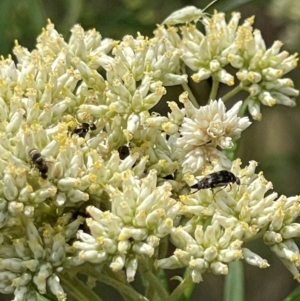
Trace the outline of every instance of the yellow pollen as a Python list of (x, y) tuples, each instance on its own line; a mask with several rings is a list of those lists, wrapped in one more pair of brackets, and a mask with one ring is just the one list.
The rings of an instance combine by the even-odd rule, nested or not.
[(95, 183), (97, 179), (97, 176), (95, 174), (89, 173), (88, 177), (88, 181), (92, 183)]

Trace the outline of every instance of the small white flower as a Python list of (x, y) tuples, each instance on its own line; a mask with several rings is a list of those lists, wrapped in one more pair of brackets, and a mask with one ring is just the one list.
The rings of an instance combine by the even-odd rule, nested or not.
[[(140, 180), (135, 179), (130, 171), (123, 173), (122, 191), (108, 185), (106, 189), (110, 196), (112, 205), (111, 212), (104, 212), (94, 207), (88, 207), (87, 209), (91, 217), (87, 222), (91, 232), (91, 235), (81, 232), (78, 233), (78, 238), (83, 242), (75, 242), (74, 245), (77, 249), (81, 250), (79, 256), (82, 260), (97, 263), (101, 263), (107, 261), (111, 262), (110, 266), (115, 271), (119, 270), (125, 267), (127, 275), (127, 281), (133, 281), (137, 268), (137, 261), (138, 255), (143, 255), (147, 257), (152, 257), (157, 246), (157, 241), (170, 233), (173, 226), (173, 220), (181, 209), (180, 203), (170, 198), (170, 193), (171, 187), (166, 181), (163, 186), (156, 187), (156, 171), (151, 170), (147, 177)], [(116, 260), (119, 258), (124, 258), (124, 260)]]
[[(156, 264), (159, 267), (175, 268), (189, 266), (192, 270), (192, 278), (195, 283), (202, 280), (202, 274), (209, 270), (216, 274), (227, 274), (227, 263), (239, 259), (244, 258), (249, 264), (264, 268), (269, 266), (266, 260), (246, 248), (242, 248), (243, 242), (253, 239), (264, 229), (277, 228), (279, 238), (280, 229), (287, 231), (288, 227), (283, 225), (283, 220), (288, 220), (289, 210), (294, 204), (298, 204), (300, 198), (291, 198), (285, 203), (283, 197), (276, 199), (277, 193), (265, 195), (272, 187), (271, 183), (266, 181), (261, 174), (255, 174), (256, 162), (252, 161), (245, 169), (240, 169), (240, 160), (235, 160), (231, 170), (241, 181), (240, 186), (234, 184), (227, 188), (215, 190), (203, 189), (194, 194), (180, 196), (184, 205), (183, 210), (187, 216), (194, 215), (185, 225), (178, 226), (171, 231), (172, 243), (178, 248), (171, 257), (158, 260)], [(288, 239), (283, 242), (271, 241), (270, 231), (266, 231), (265, 237), (266, 242), (275, 253), (283, 260), (287, 260), (297, 265), (299, 261), (299, 250), (293, 240)], [(278, 224), (277, 211), (282, 210), (283, 219)], [(299, 235), (297, 231), (292, 231), (294, 235)], [(180, 256), (184, 253), (184, 261)], [(210, 220), (209, 226), (205, 223)], [(289, 268), (294, 272), (294, 267)], [(299, 214), (299, 210), (295, 215)], [(291, 220), (287, 224), (291, 223)]]
[(220, 165), (221, 169), (226, 169), (230, 168), (230, 164), (224, 155), (215, 147), (219, 147), (223, 149), (228, 149), (233, 147), (233, 141), (239, 138), (242, 131), (246, 129), (251, 123), (247, 117), (242, 118), (238, 117), (238, 111), (242, 104), (241, 101), (235, 104), (231, 109), (226, 112), (226, 108), (221, 99), (217, 101), (212, 101), (207, 105), (197, 109), (193, 107), (188, 99), (184, 99), (183, 103), (186, 109), (185, 111), (186, 115), (179, 130), (181, 135), (177, 140), (177, 145), (185, 154), (185, 160), (183, 161), (184, 171), (185, 172), (189, 171), (194, 173), (201, 168), (208, 162), (211, 162), (215, 165)]
[(243, 253), (243, 257), (245, 261), (249, 264), (254, 266), (258, 266), (260, 268), (265, 268), (269, 267), (269, 266), (268, 262), (264, 259), (263, 259), (258, 255), (253, 252), (247, 248), (242, 248)]
[[(246, 129), (251, 123), (247, 117), (240, 118), (237, 114), (242, 104), (241, 101), (235, 104), (231, 109), (226, 112), (226, 107), (220, 98), (218, 101), (212, 101), (207, 105), (194, 110), (193, 114), (187, 114), (180, 129), (182, 137), (178, 139), (178, 146), (185, 149), (191, 149), (195, 147), (204, 145), (209, 143), (211, 145), (223, 148), (230, 148), (234, 145), (231, 141), (240, 137), (242, 131)], [(228, 137), (230, 142), (225, 142)]]
[[(138, 268), (142, 271), (146, 260), (156, 260), (156, 266), (167, 268), (190, 267), (193, 282), (200, 282), (205, 271), (212, 271), (216, 274), (227, 274), (227, 262), (244, 258), (247, 262), (262, 268), (267, 266), (267, 262), (249, 250), (242, 248), (243, 243), (261, 236), (299, 281), (299, 251), (293, 240), (300, 231), (295, 221), (300, 212), (299, 197), (277, 197), (276, 192), (265, 196), (273, 185), (255, 172), (256, 162), (251, 162), (245, 169), (240, 169), (240, 161), (230, 162), (221, 150), (233, 148), (235, 141), (250, 124), (248, 117), (239, 118), (239, 111), (247, 105), (252, 115), (260, 119), (260, 103), (271, 106), (277, 103), (291, 105), (298, 93), (291, 80), (280, 78), (296, 66), (296, 57), (279, 51), (281, 45), (278, 41), (267, 51), (259, 32), (252, 30), (253, 19), (249, 19), (238, 28), (239, 14), (234, 14), (227, 24), (224, 14), (215, 13), (211, 19), (195, 7), (188, 7), (173, 14), (156, 30), (154, 38), (125, 36), (121, 42), (103, 39), (96, 30), (84, 31), (80, 25), (73, 26), (69, 42), (65, 41), (50, 22), (38, 38), (37, 47), (31, 52), (17, 44), (14, 50), (17, 64), (9, 57), (0, 61), (0, 227), (6, 231), (0, 233), (0, 293), (14, 293), (16, 300), (36, 300), (36, 294), (53, 293), (59, 301), (66, 301), (63, 278), (73, 274), (72, 267), (88, 262), (94, 264), (88, 266), (96, 273), (109, 267), (119, 277), (125, 276), (128, 282), (133, 281)], [(187, 92), (180, 94), (179, 103), (167, 102), (171, 111), (162, 116), (153, 108), (168, 96), (166, 86), (188, 84), (183, 63), (194, 71), (192, 78), (196, 83), (211, 76), (214, 80), (212, 92), (216, 92), (219, 81), (231, 86), (237, 77), (241, 83), (234, 91), (245, 89), (251, 94), (242, 107), (240, 101), (227, 111), (222, 100), (213, 100), (207, 105), (197, 109), (188, 98)], [(240, 180), (219, 189), (202, 189), (194, 193), (188, 188), (205, 175), (223, 169), (230, 170)], [(176, 250), (169, 258), (160, 258), (161, 242), (169, 238)], [(206, 31), (205, 36), (191, 23), (178, 29), (169, 25), (178, 22), (196, 22), (201, 19)], [(228, 64), (238, 69), (236, 76), (229, 73)], [(89, 230), (77, 230), (84, 221)], [(89, 217), (76, 216), (87, 209)]]
[[(240, 86), (251, 93), (247, 101), (250, 114), (257, 120), (261, 119), (259, 107), (260, 103), (267, 106), (272, 106), (276, 104), (280, 104), (293, 107), (295, 104), (295, 97), (299, 96), (299, 91), (293, 88), (293, 83), (290, 79), (282, 78), (285, 74), (297, 66), (297, 55), (289, 55), (287, 51), (280, 52), (282, 43), (277, 41), (267, 50), (259, 30), (255, 30), (254, 33), (251, 25), (254, 20), (248, 19), (239, 29), (235, 42), (240, 45), (239, 55), (243, 57), (247, 54), (247, 58), (236, 74), (237, 78), (241, 81)], [(256, 84), (254, 88), (253, 84)]]
[(239, 47), (234, 42), (235, 37), (237, 30), (240, 17), (240, 13), (234, 13), (231, 20), (226, 25), (225, 15), (221, 13), (215, 13), (212, 18), (204, 17), (203, 22), (206, 31), (206, 35), (203, 35), (194, 25), (184, 26), (181, 29), (183, 38), (180, 49), (183, 51), (182, 59), (187, 66), (196, 72), (191, 77), (195, 82), (199, 82), (213, 76), (221, 82), (230, 86), (234, 84), (234, 77), (223, 68), (229, 64), (229, 59), (234, 63), (238, 60), (240, 65), (241, 63), (239, 57), (235, 57)]

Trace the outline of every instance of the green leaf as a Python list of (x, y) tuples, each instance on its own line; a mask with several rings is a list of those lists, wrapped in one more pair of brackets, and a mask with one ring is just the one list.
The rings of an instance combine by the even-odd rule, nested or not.
[(288, 295), (283, 301), (296, 301), (300, 299), (300, 286), (298, 286), (295, 290)]
[(243, 263), (240, 261), (237, 261), (229, 263), (229, 272), (225, 279), (224, 297), (224, 301), (244, 301), (245, 299), (244, 278), (244, 272)]
[[(196, 287), (196, 283), (192, 282), (190, 282), (188, 286), (185, 289), (180, 299), (180, 301), (186, 301), (190, 300), (193, 293)], [(187, 279), (189, 276), (191, 272), (189, 268), (188, 267), (185, 271), (184, 275), (184, 279)]]
[(48, 299), (45, 297), (39, 294), (37, 294), (37, 301), (50, 301), (52, 300)]

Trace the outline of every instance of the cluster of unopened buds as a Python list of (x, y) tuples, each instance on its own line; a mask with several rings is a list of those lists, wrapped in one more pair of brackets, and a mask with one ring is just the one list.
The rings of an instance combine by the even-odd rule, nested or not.
[[(233, 13), (228, 23), (223, 13), (215, 12), (211, 17), (195, 7), (187, 7), (170, 15), (154, 32), (154, 37), (126, 36), (119, 42), (103, 38), (96, 30), (85, 31), (79, 24), (72, 28), (69, 42), (65, 41), (50, 22), (38, 38), (36, 48), (31, 52), (17, 44), (13, 50), (18, 62), (9, 57), (0, 61), (0, 293), (15, 295), (15, 301), (36, 300), (36, 293), (43, 295), (51, 293), (59, 300), (66, 300), (65, 288), (78, 297), (77, 285), (86, 300), (97, 300), (97, 296), (74, 276), (79, 273), (115, 287), (121, 294), (135, 298), (140, 296), (128, 283), (134, 280), (138, 270), (150, 284), (163, 285), (154, 279), (158, 269), (190, 268), (190, 273), (184, 281), (199, 282), (205, 272), (228, 274), (228, 262), (243, 260), (262, 269), (269, 266), (267, 261), (242, 245), (247, 241), (263, 237), (264, 241), (295, 277), (300, 282), (300, 251), (292, 238), (300, 236), (300, 224), (295, 222), (300, 212), (300, 196), (285, 197), (269, 191), (274, 187), (261, 173), (256, 173), (257, 162), (252, 161), (242, 169), (240, 159), (232, 161), (222, 151), (233, 149), (242, 132), (251, 125), (249, 118), (244, 116), (247, 108), (253, 119), (261, 119), (260, 105), (280, 104), (294, 106), (298, 90), (294, 89), (292, 80), (281, 77), (297, 66), (297, 57), (280, 50), (281, 42), (276, 42), (267, 50), (259, 31), (252, 28), (253, 17), (239, 25), (240, 13)], [(210, 101), (200, 108), (187, 86), (188, 76), (183, 66), (192, 70), (191, 79), (197, 83), (212, 77), (213, 85)], [(219, 84), (235, 85), (233, 92), (246, 91), (249, 95), (228, 110), (224, 103), (234, 92), (216, 100)], [(166, 86), (183, 85), (184, 91), (176, 101), (168, 101), (169, 112), (155, 112), (155, 105), (168, 100)], [(162, 300), (167, 294), (163, 287), (155, 292)], [(197, 22), (201, 22), (206, 30), (204, 34), (196, 28)], [(235, 70), (235, 74), (229, 74), (228, 66)], [(149, 294), (144, 300), (152, 300)]]

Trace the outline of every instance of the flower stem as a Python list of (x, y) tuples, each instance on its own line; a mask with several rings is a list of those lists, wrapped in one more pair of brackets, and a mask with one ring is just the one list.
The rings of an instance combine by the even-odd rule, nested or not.
[[(83, 268), (83, 266), (79, 266), (81, 267), (80, 272), (86, 275), (94, 278), (101, 282), (114, 288), (122, 295), (125, 300), (127, 300), (127, 296), (130, 300), (135, 301), (148, 301), (150, 300), (146, 298), (140, 294), (127, 283), (128, 282), (124, 283), (119, 280), (116, 279), (112, 276), (103, 274), (106, 272), (102, 269), (102, 273), (99, 272), (94, 269), (89, 265)], [(112, 275), (113, 275), (117, 274), (112, 272), (111, 271)]]
[(223, 151), (228, 159), (232, 161), (235, 159), (236, 152), (238, 148), (240, 140), (239, 138), (238, 140), (234, 141), (234, 146), (230, 149), (226, 149)]
[(199, 105), (194, 95), (189, 87), (186, 83), (183, 83), (182, 86), (184, 90), (188, 92), (189, 99), (193, 104), (196, 108), (199, 108)]
[[(234, 141), (234, 146), (230, 149), (228, 149), (224, 151), (228, 159), (233, 160), (234, 160), (235, 156), (239, 146), (240, 142), (240, 138)], [(245, 115), (249, 100), (249, 98), (248, 98), (244, 101), (243, 101), (242, 105), (239, 111), (238, 116), (241, 117), (245, 116)]]
[[(184, 299), (184, 300), (188, 300), (189, 297), (190, 299), (191, 291), (192, 291), (193, 291), (195, 284), (193, 286), (192, 277), (189, 275), (180, 283), (172, 293), (170, 296), (169, 300), (171, 301), (175, 301), (179, 300), (182, 296), (184, 294), (186, 295)], [(192, 288), (192, 290), (190, 289)], [(187, 290), (187, 294), (186, 292)]]
[(159, 296), (160, 300), (168, 300), (169, 296), (166, 290), (162, 284), (159, 280), (151, 271), (146, 260), (142, 259), (139, 259), (139, 270), (141, 274), (141, 275), (148, 283), (149, 287), (155, 287), (156, 293)]
[(227, 101), (229, 99), (235, 95), (239, 92), (242, 91), (242, 87), (239, 85), (237, 86), (229, 92), (222, 97), (223, 102)]
[(215, 100), (216, 98), (219, 86), (219, 80), (217, 80), (217, 79), (213, 77), (212, 80), (213, 78), (212, 82), (212, 86), (209, 98), (209, 102), (211, 100)]
[(82, 281), (78, 280), (76, 276), (68, 277), (67, 278), (67, 274), (61, 274), (60, 277), (61, 282), (63, 287), (67, 289), (76, 299), (77, 300), (84, 301), (88, 301), (92, 300), (97, 301), (101, 301), (102, 299), (94, 293), (92, 289), (82, 282)]
[(238, 114), (239, 117), (243, 117), (244, 116), (249, 102), (249, 98), (248, 98), (244, 101), (243, 102)]
[(145, 297), (149, 300), (155, 300), (154, 297), (155, 299), (156, 292), (156, 288), (154, 286), (150, 286), (148, 285), (147, 289), (146, 287)]
[(159, 246), (158, 254), (158, 258), (164, 258), (168, 255), (167, 254), (169, 243), (168, 236), (165, 236), (165, 237), (161, 239)]
[[(189, 99), (193, 104), (196, 108), (199, 108), (199, 105), (196, 99), (189, 86), (188, 87), (188, 83), (182, 83), (182, 86), (184, 90), (188, 92)], [(183, 64), (181, 68), (182, 74), (186, 74), (185, 64), (184, 66)]]
[(117, 290), (118, 290), (121, 295), (129, 297), (130, 300), (143, 301), (148, 301), (150, 300), (140, 294), (128, 284), (125, 284), (110, 277), (105, 275), (101, 275), (98, 277), (99, 281), (100, 281), (108, 285), (113, 287)]

